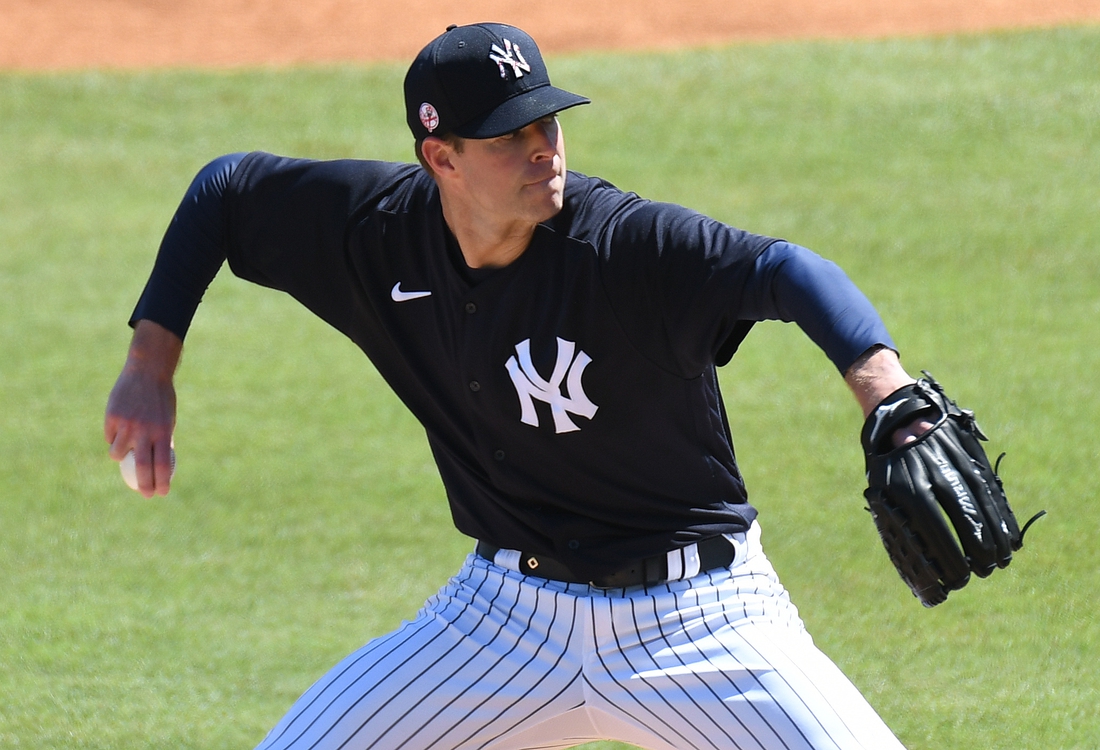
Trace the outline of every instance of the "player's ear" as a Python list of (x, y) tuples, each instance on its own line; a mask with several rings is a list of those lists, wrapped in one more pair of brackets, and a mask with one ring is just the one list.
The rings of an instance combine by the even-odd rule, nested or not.
[(422, 159), (429, 172), (436, 175), (441, 176), (454, 171), (453, 156), (457, 151), (452, 144), (440, 138), (429, 136), (423, 140), (420, 147)]

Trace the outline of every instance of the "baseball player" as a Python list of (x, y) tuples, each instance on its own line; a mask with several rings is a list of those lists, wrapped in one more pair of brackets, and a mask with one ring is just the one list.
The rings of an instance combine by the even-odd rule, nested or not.
[[(729, 360), (756, 320), (795, 321), (831, 359), (867, 416), (888, 395), (913, 385), (877, 312), (837, 266), (795, 244), (739, 230), (679, 206), (649, 201), (567, 168), (559, 113), (589, 100), (552, 86), (536, 43), (522, 30), (494, 23), (448, 28), (416, 57), (405, 79), (405, 101), (419, 165), (350, 160), (322, 162), (255, 153), (218, 157), (196, 176), (166, 233), (153, 270), (132, 317), (134, 332), (126, 364), (109, 398), (104, 431), (115, 461), (134, 449), (140, 488), (146, 496), (169, 492), (169, 446), (175, 423), (174, 369), (198, 302), (225, 260), (235, 276), (286, 292), (357, 344), (424, 427), (457, 528), (477, 542), (461, 569), (412, 619), (350, 655), (309, 689), (261, 743), (263, 750), (354, 749), (562, 748), (606, 738), (652, 749), (885, 750), (902, 746), (857, 690), (815, 646), (761, 548), (761, 530), (738, 468), (715, 369)], [(934, 422), (919, 412), (890, 432), (891, 444), (912, 441)]]

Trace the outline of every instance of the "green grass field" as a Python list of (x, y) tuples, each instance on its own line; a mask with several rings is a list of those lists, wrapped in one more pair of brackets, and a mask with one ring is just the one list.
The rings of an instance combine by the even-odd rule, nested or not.
[[(1096, 468), (1100, 458), (1100, 324), (1100, 27), (898, 41), (748, 45), (671, 54), (568, 57), (551, 61), (556, 82), (595, 101), (563, 116), (572, 167), (654, 198), (687, 204), (744, 228), (792, 239), (838, 261), (879, 306), (912, 372), (928, 368), (986, 427), (1018, 516), (1049, 510), (1012, 566), (925, 611), (898, 580), (862, 507), (858, 411), (829, 362), (793, 326), (760, 325), (722, 376), (740, 458), (762, 519), (767, 549), (820, 645), (849, 675), (912, 750), (1094, 750), (1100, 746), (1100, 629), (1095, 592), (1100, 589)], [(211, 288), (190, 335), (179, 377), (178, 472), (171, 497), (148, 502), (124, 487), (101, 436), (102, 410), (128, 344), (127, 319), (173, 209), (194, 172), (220, 152), (254, 149), (317, 157), (412, 158), (400, 100), (401, 65), (232, 72), (0, 74), (0, 748), (252, 748), (304, 689), (342, 656), (415, 612), (472, 546), (452, 528), (422, 433), (353, 346), (283, 297), (222, 275)]]

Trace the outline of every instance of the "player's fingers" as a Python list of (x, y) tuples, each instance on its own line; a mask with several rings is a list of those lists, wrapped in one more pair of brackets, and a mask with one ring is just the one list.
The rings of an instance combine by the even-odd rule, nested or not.
[(152, 473), (153, 471), (152, 484), (153, 494), (164, 496), (169, 493), (171, 480), (174, 470), (174, 450), (171, 445), (171, 441), (160, 441), (153, 446)]
[(135, 449), (135, 472), (139, 491), (146, 499), (157, 495), (164, 496), (169, 493), (174, 464), (172, 441), (170, 436), (162, 436), (155, 440), (139, 444)]
[(132, 440), (119, 437), (113, 445), (110, 452), (112, 457), (119, 455), (123, 464), (121, 468), (124, 480), (134, 489), (147, 498), (168, 494), (171, 476), (174, 468), (171, 436), (158, 440), (151, 440), (140, 432)]
[(134, 439), (132, 435), (132, 431), (116, 420), (110, 427), (105, 428), (105, 435), (110, 444), (109, 451), (109, 457), (113, 460), (117, 462), (121, 461), (134, 446)]
[(120, 461), (135, 443), (138, 430), (135, 421), (112, 409), (110, 402), (104, 418), (104, 438), (110, 444), (109, 455), (114, 461)]
[(895, 431), (892, 437), (893, 445), (897, 447), (916, 441), (922, 435), (934, 427), (935, 423), (926, 418), (920, 418), (908, 425)]
[(137, 491), (145, 497), (150, 499), (155, 493), (155, 479), (154, 444), (145, 440), (141, 440), (132, 447), (134, 466), (134, 476), (137, 486)]

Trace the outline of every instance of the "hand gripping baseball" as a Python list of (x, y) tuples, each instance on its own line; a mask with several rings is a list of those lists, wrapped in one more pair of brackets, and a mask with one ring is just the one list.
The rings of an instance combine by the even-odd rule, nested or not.
[[(1046, 511), (1039, 512), (1021, 530), (1008, 502), (995, 466), (991, 466), (980, 441), (986, 440), (971, 411), (959, 408), (927, 372), (924, 378), (886, 397), (866, 419), (861, 436), (866, 462), (868, 488), (863, 493), (885, 548), (903, 580), (927, 608), (943, 602), (950, 591), (966, 586), (972, 573), (983, 578), (1010, 563), (1013, 552), (1021, 549), (1026, 529)], [(915, 440), (895, 448), (891, 438), (895, 431), (921, 417), (935, 425)]]
[[(104, 438), (110, 445), (109, 456), (116, 461), (133, 461), (130, 485), (147, 497), (168, 494), (174, 467), (174, 453), (172, 442), (176, 412), (176, 398), (172, 377), (179, 359), (182, 343), (174, 334), (148, 321), (140, 321), (136, 328), (126, 362), (109, 396), (104, 421)], [(129, 469), (123, 464), (124, 478)], [(133, 459), (126, 458), (132, 451)]]

